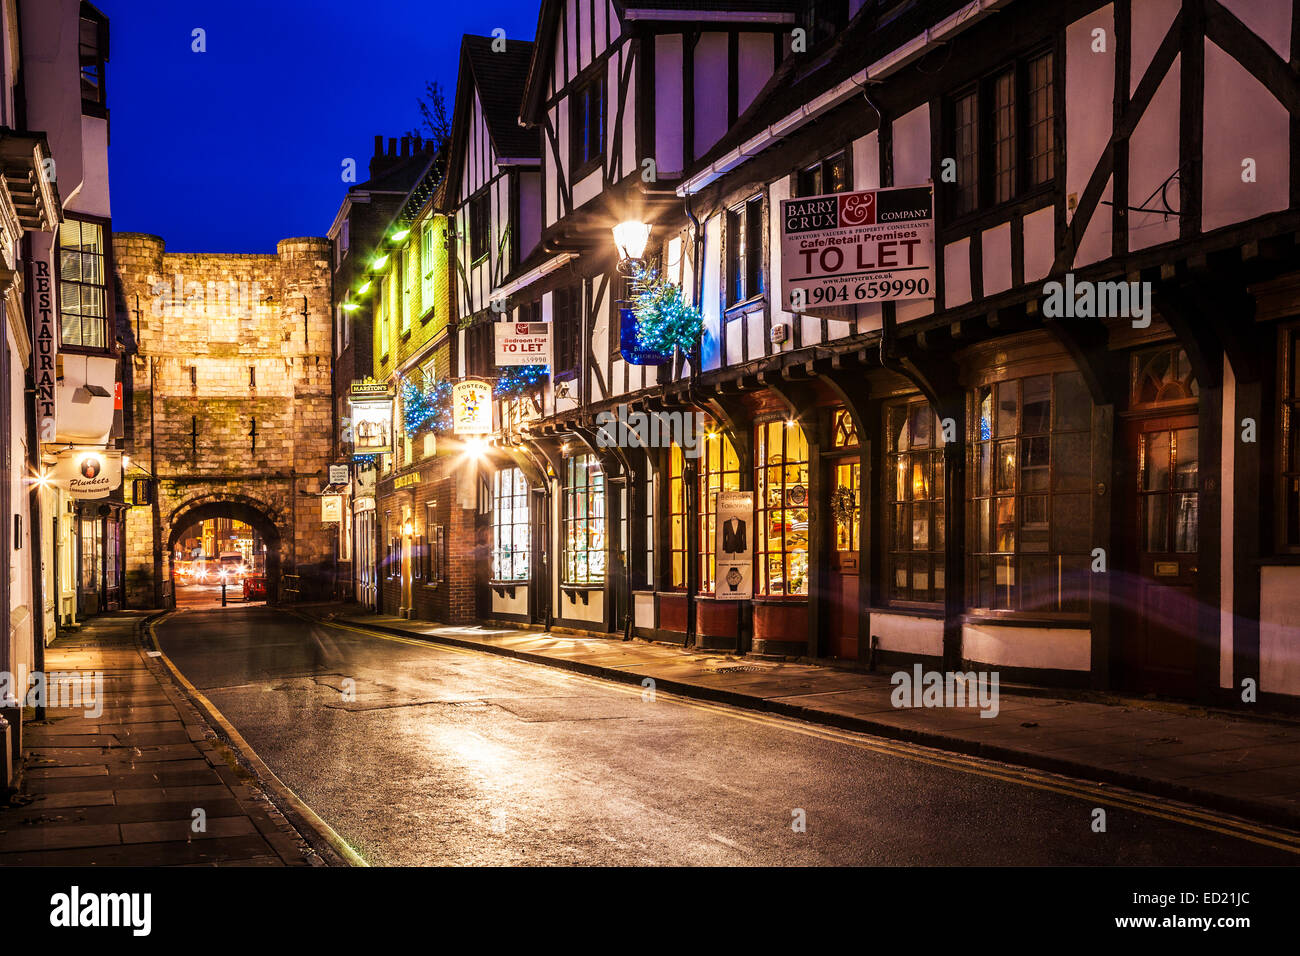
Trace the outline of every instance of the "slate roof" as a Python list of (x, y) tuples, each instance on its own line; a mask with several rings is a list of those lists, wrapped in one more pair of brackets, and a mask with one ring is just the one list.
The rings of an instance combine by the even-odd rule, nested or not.
[(541, 140), (539, 131), (525, 129), (519, 125), (520, 106), (532, 56), (533, 45), (531, 41), (508, 39), (502, 52), (492, 52), (493, 38), (466, 34), (462, 41), (462, 69), (468, 68), (483, 107), (486, 124), (498, 157), (509, 158), (541, 158)]

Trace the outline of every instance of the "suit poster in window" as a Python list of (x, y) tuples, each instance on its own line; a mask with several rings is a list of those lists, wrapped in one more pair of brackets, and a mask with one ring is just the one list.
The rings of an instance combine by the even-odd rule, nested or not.
[(753, 521), (754, 497), (752, 492), (722, 491), (716, 493), (716, 578), (715, 597), (719, 600), (747, 600), (752, 597), (753, 553)]

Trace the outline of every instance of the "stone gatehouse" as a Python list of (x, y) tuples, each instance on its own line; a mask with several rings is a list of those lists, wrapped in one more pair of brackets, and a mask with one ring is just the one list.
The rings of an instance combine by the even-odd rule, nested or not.
[[(334, 536), (321, 520), (320, 492), (325, 484), (333, 440), (329, 242), (323, 238), (291, 238), (279, 242), (276, 254), (213, 254), (167, 253), (161, 237), (119, 232), (113, 236), (119, 285), (118, 331), (133, 371), (124, 383), (125, 448), (130, 461), (123, 478), (128, 509), (125, 556), (128, 607), (157, 606), (171, 601), (172, 558), (177, 534), (197, 520), (226, 516), (254, 525), (264, 537), (272, 596), (284, 586), (300, 587), (305, 594), (323, 594), (329, 589), (334, 560)], [(281, 583), (280, 573), (297, 577)]]

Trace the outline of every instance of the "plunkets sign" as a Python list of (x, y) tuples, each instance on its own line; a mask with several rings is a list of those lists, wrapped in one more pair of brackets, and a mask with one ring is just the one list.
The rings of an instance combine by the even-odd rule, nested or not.
[(784, 307), (793, 312), (816, 311), (817, 307), (839, 306), (904, 299), (930, 298), (935, 295), (933, 193), (931, 184), (799, 198), (782, 201), (782, 288)]

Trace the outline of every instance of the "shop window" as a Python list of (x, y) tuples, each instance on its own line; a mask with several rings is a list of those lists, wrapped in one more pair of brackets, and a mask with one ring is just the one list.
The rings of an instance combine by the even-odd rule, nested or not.
[(967, 525), (968, 601), (979, 609), (1050, 612), (1087, 612), (1091, 539), (1091, 400), (1080, 375), (1072, 372), (1040, 375), (979, 386), (972, 393)]
[(927, 401), (918, 399), (887, 406), (885, 412), (886, 438), (885, 485), (888, 596), (891, 601), (933, 603), (942, 602), (945, 585), (944, 549), (946, 532), (944, 498), (944, 470), (940, 423)]
[(707, 428), (703, 452), (698, 460), (699, 514), (699, 588), (702, 593), (714, 593), (716, 586), (716, 556), (717, 548), (716, 495), (721, 491), (740, 491), (739, 460), (732, 441), (709, 421)]
[(834, 155), (800, 170), (797, 179), (797, 196), (802, 197), (828, 194), (849, 190), (849, 176), (847, 151), (842, 151)]
[(420, 537), (415, 544), (416, 552), (418, 556), (416, 577), (421, 578), (428, 584), (436, 584), (445, 581), (447, 558), (444, 526), (437, 523), (436, 502), (431, 501), (426, 504), (426, 535)]
[(759, 531), (756, 542), (756, 557), (758, 576), (758, 593), (765, 595), (806, 595), (808, 590), (809, 476), (808, 445), (803, 429), (796, 422), (774, 421), (757, 425), (755, 474), (756, 484), (756, 506)]
[(564, 466), (565, 477), (563, 503), (564, 547), (564, 583), (582, 585), (604, 583), (605, 567), (605, 493), (603, 473), (595, 455), (581, 455), (565, 459)]
[(671, 569), (671, 588), (684, 589), (687, 583), (686, 576), (688, 547), (687, 536), (687, 511), (683, 451), (675, 441), (670, 447), (668, 492), (669, 496), (669, 550)]
[(520, 468), (506, 468), (497, 471), (493, 478), (492, 510), (493, 543), (492, 566), (492, 579), (502, 581), (524, 581), (530, 578), (530, 530), (527, 482)]
[(69, 219), (60, 224), (58, 236), (60, 281), (59, 286), (59, 306), (61, 326), (61, 341), (63, 345), (94, 349), (108, 348), (107, 300), (103, 230), (99, 224)]
[(761, 195), (752, 198), (727, 212), (726, 248), (727, 280), (727, 305), (731, 306), (762, 295), (764, 290), (762, 264), (764, 220), (763, 213), (763, 200)]

